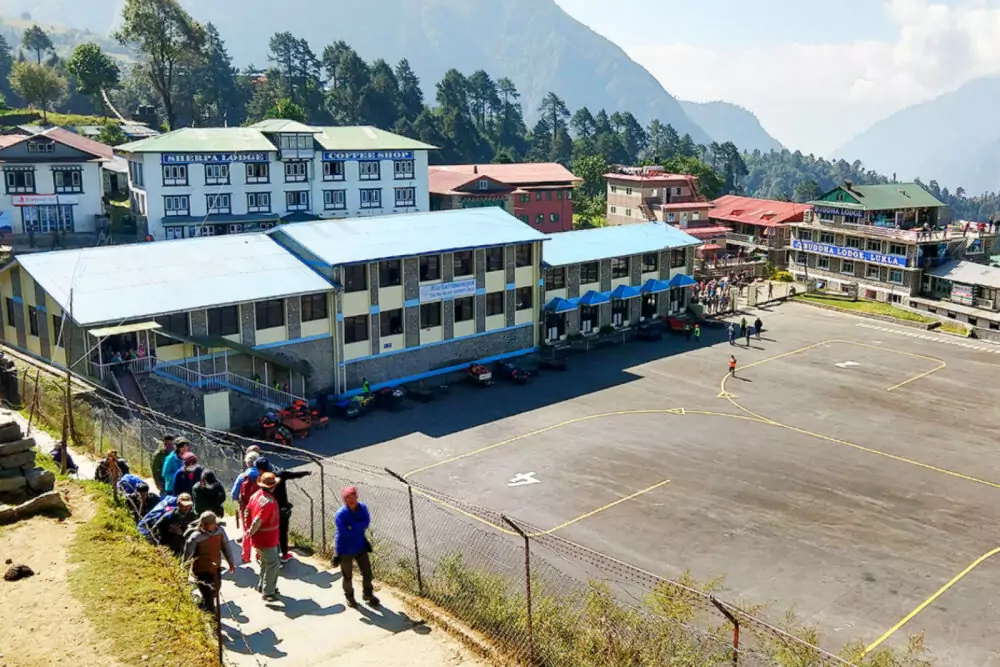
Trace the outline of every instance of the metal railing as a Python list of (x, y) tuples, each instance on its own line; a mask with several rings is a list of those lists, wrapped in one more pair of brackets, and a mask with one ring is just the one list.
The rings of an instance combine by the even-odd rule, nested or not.
[(761, 242), (753, 235), (734, 232), (727, 232), (726, 236), (727, 242), (740, 243), (753, 245), (757, 245)]
[(156, 357), (146, 356), (133, 359), (116, 362), (98, 363), (91, 362), (92, 374), (98, 376), (103, 380), (107, 380), (109, 375), (112, 375), (114, 370), (120, 368), (124, 368), (135, 374), (148, 373), (153, 371), (157, 364)]
[(192, 387), (209, 390), (229, 390), (236, 391), (249, 396), (254, 399), (274, 407), (282, 407), (290, 405), (297, 400), (305, 400), (304, 398), (288, 391), (268, 386), (253, 379), (238, 375), (231, 372), (220, 372), (209, 374), (204, 374), (181, 364), (159, 364), (153, 369), (155, 374), (177, 381)]

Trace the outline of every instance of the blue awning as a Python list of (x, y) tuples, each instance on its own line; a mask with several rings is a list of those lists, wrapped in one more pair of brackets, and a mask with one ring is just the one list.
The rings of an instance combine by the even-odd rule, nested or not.
[(610, 297), (603, 293), (592, 290), (590, 290), (582, 297), (579, 300), (580, 305), (589, 306), (593, 306), (610, 302)]
[(657, 293), (669, 290), (670, 288), (669, 284), (665, 281), (654, 279), (650, 279), (642, 286), (641, 291), (645, 293)]
[(552, 313), (559, 314), (575, 310), (578, 306), (577, 299), (565, 299), (557, 297), (549, 301), (545, 306), (545, 310)]
[(638, 288), (626, 285), (620, 285), (612, 291), (611, 296), (612, 299), (626, 299), (638, 296), (640, 295), (640, 291)]
[(697, 284), (696, 280), (685, 274), (677, 274), (669, 280), (668, 285), (669, 287), (674, 288), (689, 287)]

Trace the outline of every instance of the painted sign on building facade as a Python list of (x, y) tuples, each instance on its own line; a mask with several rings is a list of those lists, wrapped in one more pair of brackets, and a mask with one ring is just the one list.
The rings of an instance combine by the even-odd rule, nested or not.
[(792, 249), (808, 252), (812, 252), (834, 257), (838, 257), (850, 260), (855, 260), (892, 266), (905, 267), (907, 263), (906, 256), (886, 254), (854, 248), (841, 247), (822, 243), (792, 239)]
[(475, 278), (458, 281), (425, 285), (420, 285), (419, 299), (421, 303), (425, 303), (474, 296), (476, 291), (476, 282)]
[(817, 215), (824, 216), (842, 215), (846, 217), (860, 218), (864, 216), (864, 211), (853, 209), (844, 209), (827, 206), (816, 205), (813, 210)]
[(951, 294), (951, 301), (969, 306), (973, 305), (973, 294), (972, 287), (968, 285), (953, 284)]
[(270, 161), (268, 152), (231, 152), (229, 153), (196, 153), (192, 154), (166, 153), (162, 154), (161, 159), (162, 164), (190, 164), (195, 163), (218, 164), (239, 162), (250, 163), (265, 163)]
[(64, 205), (74, 205), (78, 203), (78, 197), (74, 195), (44, 194), (42, 195), (11, 195), (11, 201), (12, 205), (17, 207), (26, 206), (51, 206), (63, 204)]
[(335, 161), (370, 161), (393, 160), (410, 160), (414, 159), (414, 151), (325, 151), (322, 155), (322, 160), (330, 162)]

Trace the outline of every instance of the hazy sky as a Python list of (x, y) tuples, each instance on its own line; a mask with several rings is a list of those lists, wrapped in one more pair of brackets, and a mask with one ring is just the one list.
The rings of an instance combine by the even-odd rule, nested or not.
[(556, 0), (568, 13), (621, 46), (635, 60), (647, 68), (677, 98), (696, 101), (725, 100), (751, 109), (769, 132), (788, 147), (826, 155), (875, 122), (897, 110), (954, 89), (974, 77), (1000, 74), (1000, 0), (841, 0), (837, 3), (795, 0)]

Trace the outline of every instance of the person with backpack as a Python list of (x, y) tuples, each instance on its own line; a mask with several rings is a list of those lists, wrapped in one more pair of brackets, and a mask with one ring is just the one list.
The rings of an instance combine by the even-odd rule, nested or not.
[(183, 467), (176, 472), (173, 481), (172, 490), (175, 495), (179, 495), (183, 493), (191, 493), (196, 485), (201, 479), (204, 469), (198, 462), (197, 456), (191, 452), (186, 452), (182, 457)]
[(155, 544), (167, 547), (177, 555), (182, 553), (185, 541), (185, 532), (192, 518), (193, 501), (190, 495), (185, 493), (175, 497), (167, 497), (174, 503), (162, 501), (139, 522), (138, 529), (141, 534)]
[(137, 492), (139, 486), (145, 484), (141, 478), (134, 474), (128, 473), (120, 478), (117, 484), (118, 489), (121, 494), (125, 496), (128, 496)]
[(176, 473), (183, 467), (182, 456), (190, 451), (190, 444), (183, 438), (177, 438), (174, 442), (174, 450), (165, 457), (162, 469), (162, 475), (164, 482), (164, 494), (177, 495), (173, 488), (173, 484)]
[(157, 494), (150, 492), (148, 485), (141, 481), (137, 484), (135, 492), (126, 495), (125, 499), (125, 503), (137, 524), (154, 507), (160, 503), (161, 499)]
[(130, 473), (129, 467), (127, 463), (124, 459), (120, 459), (116, 450), (111, 449), (98, 464), (95, 471), (95, 480), (110, 485), (116, 485), (121, 478)]
[(195, 513), (200, 516), (206, 512), (212, 512), (217, 518), (225, 516), (224, 505), (226, 498), (226, 492), (223, 486), (218, 480), (214, 472), (210, 470), (206, 470), (202, 473), (200, 481), (193, 487), (192, 494), (194, 502)]
[(206, 612), (214, 613), (217, 592), (221, 586), (222, 564), (223, 559), (228, 564), (230, 575), (235, 571), (235, 565), (228, 549), (228, 537), (219, 523), (217, 515), (210, 511), (200, 514), (197, 529), (188, 536), (184, 548), (184, 561), (191, 561), (191, 571), (195, 578), (202, 600), (202, 607)]
[(251, 555), (251, 541), (249, 532), (250, 524), (250, 517), (249, 504), (250, 500), (259, 489), (258, 481), (260, 474), (260, 470), (256, 465), (263, 460), (267, 464), (266, 459), (259, 458), (254, 462), (254, 467), (248, 470), (240, 488), (238, 499), (238, 510), (242, 519), (243, 533), (242, 548), (242, 563), (249, 563)]
[(161, 446), (154, 455), (151, 465), (154, 482), (160, 494), (165, 492), (166, 488), (163, 473), (164, 464), (167, 456), (174, 451), (174, 435), (164, 435)]

